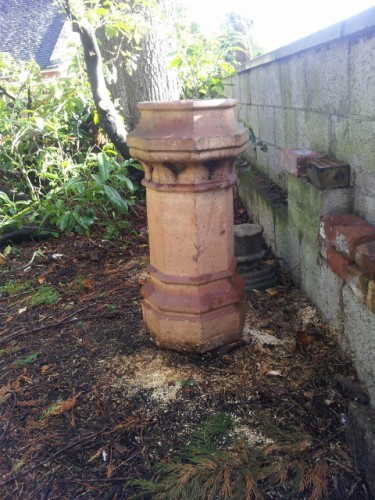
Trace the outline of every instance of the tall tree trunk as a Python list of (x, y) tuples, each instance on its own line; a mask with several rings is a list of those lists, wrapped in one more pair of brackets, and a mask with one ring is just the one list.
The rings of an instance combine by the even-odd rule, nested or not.
[[(119, 58), (113, 62), (117, 73), (117, 81), (109, 86), (113, 99), (118, 99), (120, 110), (124, 117), (127, 131), (133, 130), (139, 121), (139, 113), (137, 109), (137, 104), (142, 101), (178, 100), (180, 91), (177, 72), (169, 67), (170, 55), (174, 48), (173, 23), (175, 16), (175, 9), (174, 0), (158, 0), (160, 9), (145, 8), (144, 14), (149, 24), (150, 28), (142, 39), (136, 67), (131, 73), (126, 70), (123, 58)], [(108, 40), (100, 33), (101, 48), (104, 60), (108, 62), (113, 59), (114, 45), (120, 43), (120, 40)], [(125, 46), (126, 51), (130, 48)]]
[(111, 99), (104, 77), (101, 53), (99, 47), (95, 31), (85, 26), (79, 26), (79, 32), (84, 52), (84, 56), (88, 78), (99, 117), (99, 122), (117, 149), (124, 158), (129, 158), (129, 151), (126, 140), (127, 136), (126, 128)]

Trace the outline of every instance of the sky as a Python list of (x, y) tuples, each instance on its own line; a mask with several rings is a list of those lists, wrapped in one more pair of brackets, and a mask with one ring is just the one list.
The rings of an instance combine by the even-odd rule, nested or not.
[(206, 32), (212, 33), (217, 30), (224, 18), (226, 12), (237, 12), (255, 21), (253, 33), (255, 41), (267, 51), (273, 50), (350, 17), (371, 7), (375, 6), (375, 0), (257, 0), (253, 2), (248, 0), (183, 0), (187, 7), (190, 14), (194, 20), (198, 21)]

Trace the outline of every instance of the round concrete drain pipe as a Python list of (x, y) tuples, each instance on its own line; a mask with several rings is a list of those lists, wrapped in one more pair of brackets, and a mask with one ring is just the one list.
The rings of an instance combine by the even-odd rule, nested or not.
[(145, 326), (160, 347), (178, 350), (205, 352), (240, 339), (243, 325), (245, 298), (243, 281), (235, 272), (233, 224), (233, 202), (232, 185), (236, 179), (233, 170), (234, 159), (247, 148), (248, 130), (237, 122), (234, 114), (235, 100), (230, 99), (166, 102), (145, 102), (138, 105), (141, 117), (138, 127), (127, 136), (131, 156), (140, 160), (144, 166), (145, 176), (143, 181), (146, 191), (150, 254), (150, 279), (142, 289), (143, 300), (142, 307)]

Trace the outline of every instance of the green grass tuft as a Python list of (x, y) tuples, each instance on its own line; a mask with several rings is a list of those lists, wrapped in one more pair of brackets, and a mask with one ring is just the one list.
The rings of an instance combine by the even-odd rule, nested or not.
[(56, 303), (60, 296), (59, 292), (51, 286), (47, 285), (42, 285), (30, 299), (30, 307), (36, 307), (43, 304), (50, 305)]

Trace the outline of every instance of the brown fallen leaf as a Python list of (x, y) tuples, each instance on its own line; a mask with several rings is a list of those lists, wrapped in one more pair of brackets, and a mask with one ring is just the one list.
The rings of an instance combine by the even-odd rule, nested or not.
[(103, 451), (105, 451), (106, 447), (101, 447), (88, 459), (87, 463), (91, 463), (92, 462), (98, 458), (103, 454)]
[(18, 401), (17, 403), (17, 406), (26, 407), (34, 407), (42, 403), (42, 400), (38, 399), (35, 400), (22, 401)]
[(94, 286), (93, 281), (93, 276), (89, 276), (89, 277), (82, 281), (82, 286), (88, 290), (92, 290)]
[(72, 409), (75, 405), (78, 398), (81, 394), (81, 392), (80, 392), (70, 398), (55, 405), (55, 406), (52, 411), (48, 412), (48, 416), (57, 415), (64, 413)]
[(114, 443), (113, 447), (117, 452), (121, 454), (125, 454), (125, 453), (129, 452), (129, 448), (128, 448), (124, 446), (119, 443)]
[(112, 465), (113, 464), (108, 464), (106, 472), (106, 478), (109, 479), (112, 477), (115, 469), (114, 468)]

